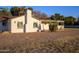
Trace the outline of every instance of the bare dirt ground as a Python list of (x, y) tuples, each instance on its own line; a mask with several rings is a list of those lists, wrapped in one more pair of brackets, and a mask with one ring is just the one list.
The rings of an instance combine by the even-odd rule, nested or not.
[(62, 38), (68, 36), (70, 36), (79, 35), (79, 30), (64, 30), (64, 31), (50, 32), (41, 32), (27, 33), (17, 33), (19, 34), (15, 33), (16, 34), (8, 33), (0, 33), (0, 40), (3, 40), (7, 39), (10, 40), (8, 39), (13, 40), (19, 39), (20, 40), (26, 40), (24, 39), (29, 40), (38, 40), (42, 39), (40, 40), (44, 39), (42, 40), (47, 39), (57, 39)]
[[(69, 30), (68, 28), (67, 30), (54, 32), (42, 32), (28, 33), (19, 33), (15, 34), (9, 33), (0, 33), (0, 52), (6, 52), (5, 50), (10, 50), (8, 51), (7, 52), (75, 52), (74, 47), (75, 47), (76, 50), (79, 51), (78, 48), (79, 50), (79, 39), (75, 41), (77, 43), (74, 43), (74, 41), (72, 41), (72, 42), (67, 44), (67, 43), (66, 41), (66, 45), (68, 45), (70, 44), (69, 48), (67, 48), (65, 47), (69, 47), (68, 46), (64, 47), (64, 43), (63, 45), (63, 43), (59, 41), (59, 45), (58, 43), (53, 43), (52, 44), (53, 40), (60, 39), (58, 40), (63, 39), (67, 38), (65, 37), (70, 37), (69, 39), (73, 38), (72, 37), (79, 36), (79, 30), (74, 29), (74, 30), (69, 29), (71, 30)], [(74, 46), (72, 49), (71, 45), (72, 46)], [(73, 44), (73, 43), (75, 44), (73, 45)], [(63, 49), (63, 47), (65, 48)]]

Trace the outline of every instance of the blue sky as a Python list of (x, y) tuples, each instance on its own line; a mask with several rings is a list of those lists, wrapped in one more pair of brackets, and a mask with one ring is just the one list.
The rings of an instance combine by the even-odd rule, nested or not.
[[(56, 13), (60, 13), (62, 15), (66, 16), (70, 16), (79, 17), (79, 6), (30, 6), (31, 7), (35, 10), (37, 10), (45, 13), (49, 16)], [(10, 9), (12, 7), (10, 6), (3, 6)], [(26, 8), (29, 7), (29, 6), (26, 6)], [(4, 7), (2, 6), (0, 6), (0, 7)]]

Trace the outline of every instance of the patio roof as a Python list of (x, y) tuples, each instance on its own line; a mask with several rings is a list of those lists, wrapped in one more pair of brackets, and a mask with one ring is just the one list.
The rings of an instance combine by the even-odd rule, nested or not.
[(51, 20), (41, 20), (42, 23), (52, 23), (61, 22), (65, 22), (61, 20), (53, 20), (49, 19)]

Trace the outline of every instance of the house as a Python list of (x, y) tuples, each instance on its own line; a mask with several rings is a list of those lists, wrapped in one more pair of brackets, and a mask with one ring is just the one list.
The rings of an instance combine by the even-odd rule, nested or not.
[(47, 19), (46, 20), (44, 19), (39, 19), (32, 17), (32, 10), (31, 9), (27, 9), (26, 14), (21, 16), (15, 17), (9, 17), (3, 16), (5, 17), (0, 17), (0, 32), (8, 31), (12, 33), (19, 33), (32, 32), (36, 32), (40, 31), (38, 32), (43, 31), (49, 30), (49, 26), (50, 24), (48, 23), (52, 22), (56, 22), (59, 23), (58, 27), (57, 25), (58, 30), (63, 29), (64, 29), (64, 24), (62, 24), (60, 23), (64, 23), (64, 21), (55, 21)]

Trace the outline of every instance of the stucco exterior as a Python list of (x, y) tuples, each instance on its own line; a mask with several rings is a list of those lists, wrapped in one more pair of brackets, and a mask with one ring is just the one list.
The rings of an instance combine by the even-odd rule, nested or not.
[(35, 23), (37, 23), (39, 26), (40, 22), (40, 21), (32, 17), (32, 13), (31, 10), (27, 10), (27, 19), (26, 28), (26, 32), (37, 32), (38, 28), (39, 27), (34, 28), (33, 25)]
[(59, 25), (57, 26), (58, 30), (58, 31), (63, 30), (64, 30), (64, 26), (63, 25)]
[[(30, 32), (37, 32), (38, 31), (38, 27), (34, 28), (33, 25), (35, 23), (37, 23), (39, 27), (39, 23), (40, 24), (42, 23), (38, 20), (32, 17), (32, 13), (31, 10), (27, 10), (27, 14), (16, 18), (11, 19), (11, 32), (13, 33), (17, 33)], [(17, 28), (17, 22), (23, 22), (23, 28), (19, 28), (21, 29)], [(25, 19), (25, 17), (26, 17), (26, 18)], [(25, 23), (25, 21), (26, 21), (26, 22)]]
[(41, 30), (45, 31), (48, 30), (49, 30), (49, 24), (41, 23)]
[(64, 21), (56, 21), (59, 23), (63, 23), (62, 25), (59, 24), (57, 25), (58, 31), (63, 30), (64, 30), (64, 26)]
[[(14, 33), (23, 33), (24, 31), (25, 18), (25, 16), (19, 16), (21, 17), (14, 18), (10, 20), (11, 22), (11, 32)], [(18, 28), (17, 25), (18, 22), (23, 22), (23, 28)]]

